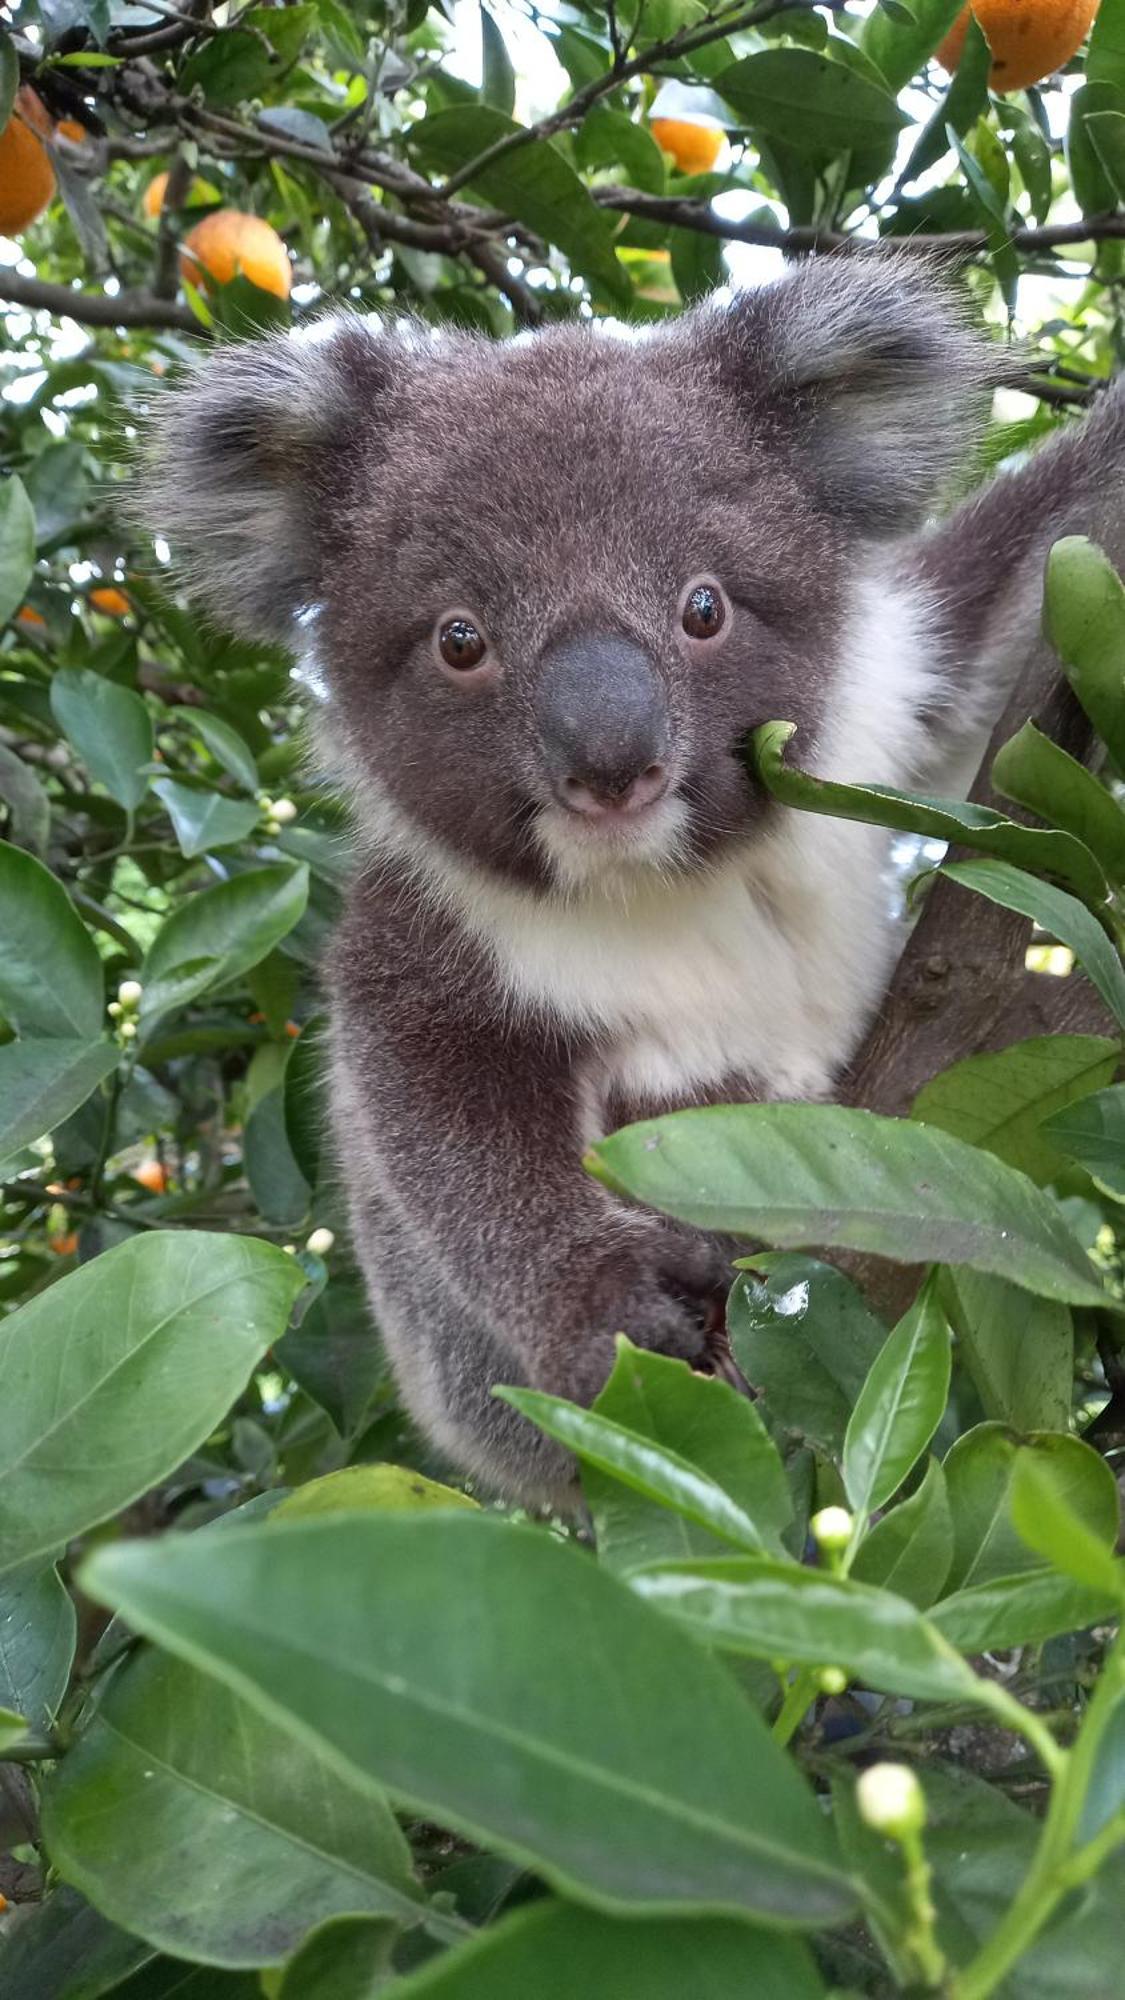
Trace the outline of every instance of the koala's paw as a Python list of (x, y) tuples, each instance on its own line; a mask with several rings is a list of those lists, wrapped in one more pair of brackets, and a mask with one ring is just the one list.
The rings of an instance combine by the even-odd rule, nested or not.
[(705, 1237), (670, 1227), (658, 1233), (650, 1231), (603, 1267), (585, 1305), (582, 1324), (553, 1355), (547, 1369), (556, 1381), (541, 1383), (576, 1401), (590, 1403), (604, 1385), (616, 1359), (615, 1335), (624, 1334), (634, 1345), (683, 1361), (703, 1372), (713, 1373), (717, 1340), (723, 1340), (725, 1298), (732, 1278), (727, 1256)]

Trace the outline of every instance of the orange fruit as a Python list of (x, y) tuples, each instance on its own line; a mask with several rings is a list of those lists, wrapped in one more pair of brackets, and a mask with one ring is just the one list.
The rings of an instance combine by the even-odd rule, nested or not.
[[(1040, 82), (1065, 65), (1081, 47), (1097, 13), (1100, 0), (973, 0), (972, 13), (976, 16), (993, 57), (989, 80), (992, 89), (999, 92), (1018, 90)], [(935, 52), (939, 62), (951, 75), (957, 68), (967, 34), (970, 10), (967, 4)]]
[(720, 128), (690, 120), (664, 117), (652, 118), (650, 129), (660, 148), (672, 156), (679, 171), (684, 174), (697, 174), (710, 171), (714, 167), (724, 142), (724, 133)]
[(31, 224), (48, 205), (55, 191), (55, 173), (38, 131), (44, 128), (50, 133), (50, 122), (39, 99), (29, 87), (23, 86), (17, 93), (12, 114), (0, 134), (0, 234), (14, 236)]
[(60, 1256), (67, 1256), (72, 1254), (78, 1249), (78, 1232), (70, 1232), (50, 1239), (49, 1244), (51, 1251)]
[(240, 274), (262, 289), (287, 300), (292, 284), (292, 270), (284, 242), (270, 225), (258, 217), (231, 209), (222, 209), (206, 216), (184, 236), (180, 262), (183, 278), (197, 287), (202, 283), (225, 284)]
[(40, 612), (30, 605), (25, 605), (17, 612), (17, 622), (29, 627), (42, 628), (46, 626), (46, 620)]
[(147, 1190), (156, 1194), (163, 1194), (167, 1188), (167, 1172), (158, 1160), (152, 1159), (142, 1163), (133, 1170), (132, 1178)]
[(111, 585), (92, 589), (89, 595), (89, 603), (105, 615), (115, 617), (123, 617), (131, 613), (132, 607), (129, 598), (118, 588)]
[(65, 118), (59, 121), (55, 129), (57, 133), (75, 143), (81, 144), (85, 142), (89, 136), (87, 129), (76, 119)]

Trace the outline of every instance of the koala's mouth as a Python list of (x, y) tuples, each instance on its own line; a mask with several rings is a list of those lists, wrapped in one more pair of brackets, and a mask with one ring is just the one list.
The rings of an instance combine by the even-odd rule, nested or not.
[(692, 846), (689, 808), (679, 789), (672, 787), (658, 798), (625, 814), (608, 813), (593, 817), (576, 813), (555, 802), (540, 807), (532, 827), (534, 841), (560, 884), (572, 888), (620, 877), (623, 872), (636, 876), (677, 870), (690, 860)]

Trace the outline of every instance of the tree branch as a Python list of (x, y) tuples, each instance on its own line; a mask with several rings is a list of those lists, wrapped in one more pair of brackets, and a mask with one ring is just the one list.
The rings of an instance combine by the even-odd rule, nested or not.
[(143, 327), (172, 329), (197, 334), (203, 329), (188, 307), (142, 292), (122, 292), (115, 295), (88, 292), (61, 284), (26, 277), (9, 267), (0, 267), (0, 302), (69, 317), (81, 324), (97, 327)]

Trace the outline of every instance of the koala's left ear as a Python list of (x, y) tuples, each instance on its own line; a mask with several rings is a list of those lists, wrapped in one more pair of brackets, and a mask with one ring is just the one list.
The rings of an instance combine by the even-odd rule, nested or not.
[(200, 602), (223, 624), (250, 637), (293, 641), (296, 616), (317, 600), (323, 554), (347, 487), (346, 471), (360, 450), (378, 449), (401, 353), (392, 335), (354, 316), (322, 322), (308, 338), (281, 335), (218, 350), (154, 403), (139, 497), (130, 508), (147, 529), (169, 540), (177, 567)]
[(860, 252), (811, 258), (780, 281), (741, 295), (696, 323), (718, 365), (719, 374), (765, 434), (794, 449), (800, 474), (812, 484), (821, 503), (864, 535), (891, 536), (916, 526), (962, 459), (987, 408), (987, 387), (1014, 374), (1010, 350), (1001, 366), (995, 349), (969, 327), (963, 306), (920, 256)]

